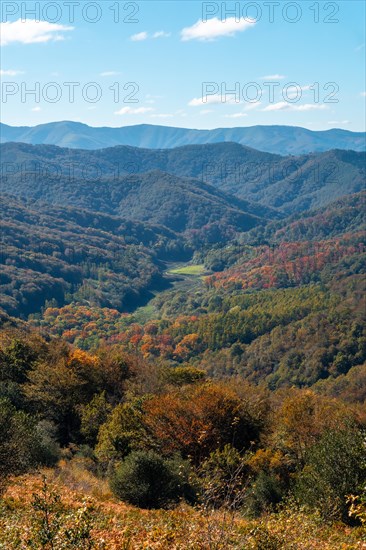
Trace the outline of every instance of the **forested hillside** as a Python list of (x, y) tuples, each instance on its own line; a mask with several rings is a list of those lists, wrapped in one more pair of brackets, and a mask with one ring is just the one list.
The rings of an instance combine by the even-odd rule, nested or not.
[[(362, 327), (364, 317), (363, 282), (365, 271), (364, 192), (335, 202), (325, 209), (305, 214), (299, 219), (276, 221), (233, 237), (230, 244), (205, 245), (194, 251), (195, 262), (204, 262), (207, 272), (205, 277), (185, 276), (196, 281), (188, 291), (184, 280), (173, 283), (173, 287), (157, 295), (151, 302), (143, 323), (139, 312), (126, 316), (106, 310), (93, 310), (87, 302), (45, 309), (42, 319), (32, 322), (84, 348), (98, 346), (104, 339), (122, 346), (129, 353), (138, 351), (146, 359), (162, 358), (172, 365), (193, 364), (214, 376), (241, 374), (246, 378), (275, 387), (294, 384), (311, 386), (319, 380), (347, 374), (349, 370), (366, 360)], [(173, 275), (165, 274), (168, 281)]]
[[(2, 189), (9, 193), (54, 203), (74, 204), (94, 210), (100, 210), (110, 213), (119, 211), (117, 201), (125, 186), (129, 186), (131, 181), (140, 181), (143, 188), (149, 187), (148, 197), (167, 193), (166, 180), (177, 189), (177, 201), (179, 205), (181, 188), (185, 187), (190, 194), (193, 186), (202, 197), (202, 209), (207, 194), (219, 197), (210, 185), (230, 194), (225, 200), (234, 207), (238, 205), (231, 196), (234, 195), (243, 201), (239, 207), (249, 213), (265, 217), (275, 216), (276, 209), (288, 214), (325, 206), (339, 197), (361, 191), (364, 187), (366, 154), (352, 151), (332, 150), (325, 153), (283, 157), (262, 152), (234, 143), (225, 143), (189, 146), (168, 150), (152, 150), (129, 147), (118, 147), (93, 151), (63, 149), (52, 146), (34, 146), (10, 143), (1, 145), (2, 161)], [(160, 173), (159, 171), (176, 175), (177, 179)], [(198, 181), (188, 181), (182, 178), (193, 178)], [(123, 213), (123, 201), (120, 207)]]
[(1, 226), (2, 240), (1, 259), (2, 271), (0, 305), (7, 313), (23, 317), (30, 313), (38, 312), (49, 301), (60, 305), (75, 300), (84, 300), (92, 306), (116, 308), (123, 311), (147, 300), (152, 289), (164, 286), (161, 259), (167, 255), (179, 258), (186, 254), (183, 243), (178, 241), (176, 235), (165, 228), (128, 221), (88, 211), (69, 208), (52, 207), (35, 209), (8, 196), (3, 196)]

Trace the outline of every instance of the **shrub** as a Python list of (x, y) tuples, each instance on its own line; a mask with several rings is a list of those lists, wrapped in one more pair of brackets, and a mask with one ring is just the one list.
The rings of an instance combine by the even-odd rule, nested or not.
[(57, 428), (52, 422), (45, 420), (40, 420), (36, 426), (35, 435), (39, 441), (38, 452), (38, 462), (43, 465), (48, 466), (54, 466), (61, 457), (61, 452), (60, 447), (57, 441)]
[(366, 480), (365, 445), (362, 433), (354, 427), (337, 431), (333, 430), (325, 433), (317, 444), (312, 447), (307, 453), (305, 466), (298, 480), (295, 490), (295, 494), (301, 503), (319, 511), (323, 518), (328, 520), (339, 519), (349, 521), (347, 498), (350, 494), (357, 494), (358, 490), (365, 484)]
[(285, 493), (284, 484), (275, 476), (267, 473), (263, 471), (261, 471), (255, 480), (250, 489), (248, 494), (247, 507), (248, 514), (255, 516), (259, 516), (263, 513), (272, 509), (276, 504), (280, 503)]
[(283, 548), (285, 542), (282, 536), (271, 532), (265, 524), (261, 523), (257, 527), (253, 529), (252, 534), (254, 546), (254, 550), (279, 550)]
[(218, 448), (223, 448), (226, 444), (230, 444), (241, 452), (250, 447), (252, 443), (258, 440), (260, 430), (257, 421), (246, 408), (245, 404), (231, 388), (222, 384), (210, 383), (186, 386), (177, 390), (145, 400), (143, 405), (144, 413), (143, 421), (147, 431), (155, 441), (162, 453), (168, 455), (178, 452), (185, 458), (189, 458), (192, 463), (198, 465), (213, 452)]
[(41, 425), (37, 426), (35, 420), (30, 416), (22, 411), (18, 411), (5, 397), (0, 400), (0, 491), (4, 489), (6, 480), (10, 475), (16, 475), (24, 473), (41, 464), (51, 465), (58, 459), (58, 449), (50, 434), (50, 429), (46, 433), (46, 427)]
[(235, 448), (228, 444), (223, 449), (219, 449), (211, 453), (209, 457), (204, 461), (199, 471), (200, 483), (203, 503), (206, 507), (213, 508), (223, 507), (232, 509), (236, 509), (242, 506), (247, 489), (248, 471), (245, 460)]
[(42, 486), (38, 492), (33, 494), (33, 498), (31, 506), (29, 537), (26, 541), (27, 548), (40, 549), (49, 549), (70, 550), (74, 548), (80, 550), (90, 550), (101, 546), (92, 539), (92, 530), (94, 526), (94, 509), (91, 502), (86, 502), (78, 509), (67, 512), (61, 500), (60, 494), (53, 489), (44, 477)]
[(349, 511), (349, 517), (354, 518), (362, 525), (364, 529), (365, 540), (366, 542), (366, 485), (362, 490), (360, 495), (349, 495), (347, 498), (347, 502), (350, 506)]
[(141, 447), (146, 439), (146, 434), (142, 424), (141, 401), (137, 399), (132, 402), (121, 403), (115, 407), (108, 417), (106, 422), (100, 428), (95, 453), (97, 458), (104, 468), (107, 468), (110, 461), (117, 461), (123, 459), (132, 451), (134, 451)]
[(205, 379), (205, 372), (196, 368), (187, 366), (188, 367), (182, 367), (168, 368), (165, 374), (165, 377), (168, 383), (177, 386), (181, 386), (190, 384), (194, 384), (201, 381)]
[(192, 491), (188, 480), (189, 470), (187, 463), (177, 459), (165, 459), (152, 451), (136, 451), (127, 456), (124, 461), (116, 466), (110, 478), (110, 485), (114, 494), (122, 500), (142, 508), (165, 508), (187, 495), (191, 497)]

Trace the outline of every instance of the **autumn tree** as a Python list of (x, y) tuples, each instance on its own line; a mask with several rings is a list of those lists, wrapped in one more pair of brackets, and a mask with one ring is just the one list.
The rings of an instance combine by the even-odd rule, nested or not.
[(72, 351), (66, 350), (64, 354), (58, 358), (54, 364), (44, 361), (39, 362), (28, 374), (28, 381), (24, 386), (24, 393), (35, 411), (43, 417), (54, 421), (59, 427), (61, 441), (65, 443), (72, 440), (79, 425), (77, 407), (88, 402), (98, 390), (100, 379), (100, 366), (97, 357), (76, 349)]
[(256, 423), (242, 405), (241, 401), (234, 392), (220, 384), (207, 383), (196, 386), (184, 386), (179, 390), (157, 397), (145, 400), (143, 408), (145, 415), (143, 420), (147, 430), (162, 452), (168, 455), (178, 451), (185, 457), (190, 457), (196, 464), (213, 451), (229, 443), (238, 449), (244, 449), (249, 447), (252, 441), (256, 441), (259, 435)]
[(108, 402), (106, 398), (106, 393), (104, 390), (103, 392), (94, 396), (90, 402), (85, 405), (80, 405), (79, 411), (81, 423), (80, 430), (81, 433), (87, 443), (93, 446), (95, 445), (100, 427), (106, 422), (108, 415), (111, 411), (112, 407)]
[(352, 416), (352, 413), (342, 402), (316, 394), (310, 390), (302, 390), (294, 389), (289, 392), (278, 409), (274, 412), (273, 423), (272, 445), (276, 448), (281, 449), (286, 453), (297, 463), (302, 464), (304, 463), (307, 450), (318, 441), (325, 430), (341, 426), (345, 424)]
[(142, 408), (142, 402), (139, 398), (135, 400), (117, 405), (109, 415), (105, 423), (101, 426), (98, 435), (95, 453), (102, 465), (107, 466), (110, 461), (121, 460), (133, 450), (141, 448), (146, 442), (146, 435), (142, 420), (143, 415)]

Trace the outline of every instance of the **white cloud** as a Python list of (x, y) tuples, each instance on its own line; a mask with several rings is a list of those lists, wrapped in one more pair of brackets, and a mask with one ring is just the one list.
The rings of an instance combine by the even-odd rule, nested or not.
[(326, 105), (322, 104), (304, 104), (302, 105), (291, 105), (291, 109), (289, 110), (298, 111), (305, 111), (320, 110), (324, 110), (329, 108)]
[(197, 98), (193, 98), (188, 104), (190, 106), (196, 107), (197, 106), (202, 106), (210, 104), (221, 104), (236, 103), (235, 98), (235, 96), (231, 95), (225, 98), (225, 95), (215, 94), (211, 95), (207, 95), (206, 97)]
[(338, 124), (345, 125), (349, 124), (351, 122), (348, 120), (345, 120), (341, 121), (328, 121), (329, 126), (330, 125), (334, 125)]
[(286, 78), (284, 75), (278, 74), (274, 74), (272, 75), (268, 75), (260, 77), (263, 80), (282, 80)]
[(206, 101), (204, 101), (204, 98), (194, 98), (187, 104), (190, 106), (194, 106), (194, 107), (198, 106), (202, 106), (205, 104), (217, 104), (222, 102), (222, 96), (218, 94), (214, 95), (210, 95), (205, 98)]
[(260, 101), (255, 101), (257, 102), (249, 103), (247, 104), (245, 108), (246, 111), (250, 111), (259, 108), (262, 104), (262, 102)]
[(246, 117), (249, 115), (246, 113), (242, 113), (238, 112), (240, 113), (228, 114), (224, 115), (225, 118), (232, 118), (234, 119)]
[(265, 107), (262, 111), (281, 111), (285, 110), (290, 111), (304, 111), (319, 110), (323, 110), (329, 108), (323, 104), (304, 104), (300, 105), (288, 103), (288, 102), (283, 101), (277, 103), (271, 104)]
[(196, 23), (190, 27), (184, 28), (181, 32), (181, 40), (184, 41), (194, 40), (205, 41), (211, 41), (223, 36), (234, 36), (237, 32), (241, 32), (255, 25), (256, 21), (253, 19), (241, 19), (238, 22), (235, 17), (228, 18), (224, 21), (217, 18), (209, 19), (206, 23), (199, 19)]
[(104, 77), (115, 76), (119, 75), (120, 73), (116, 71), (107, 71), (100, 73), (100, 76)]
[(158, 38), (166, 38), (171, 36), (171, 33), (170, 33), (163, 31), (157, 31), (159, 32), (155, 32), (152, 37), (155, 39)]
[(113, 114), (120, 115), (134, 115), (145, 114), (154, 110), (154, 109), (147, 107), (131, 108), (133, 107), (124, 107), (117, 111)]
[(33, 112), (39, 112), (41, 111), (41, 107), (38, 106), (33, 108), (30, 110)]
[(135, 34), (131, 36), (131, 40), (134, 41), (143, 41), (147, 39), (148, 37), (148, 33), (146, 32), (142, 32)]
[(361, 93), (360, 95), (363, 97), (366, 97), (366, 91), (362, 92)]
[(213, 112), (213, 110), (211, 109), (203, 109), (205, 110), (201, 110), (200, 113), (202, 115), (206, 115)]
[(175, 115), (172, 114), (158, 113), (156, 114), (154, 114), (150, 115), (150, 118), (160, 118), (162, 119), (171, 118)]
[[(290, 99), (294, 99), (298, 97), (299, 95), (299, 99), (302, 95), (302, 92), (305, 92), (310, 90), (312, 86), (308, 85), (303, 86), (297, 85), (297, 87), (293, 86), (293, 87), (288, 88), (287, 93), (287, 97)], [(301, 96), (299, 92), (299, 91), (301, 91)]]
[(0, 70), (0, 76), (16, 76), (22, 74), (24, 74), (24, 71), (12, 70)]
[(11, 22), (0, 23), (0, 43), (3, 46), (18, 42), (25, 44), (38, 43), (46, 43), (50, 41), (55, 41), (64, 40), (64, 35), (63, 33), (74, 30), (75, 27), (41, 21), (31, 20), (29, 19), (25, 20), (18, 19), (18, 20)]
[(262, 109), (264, 111), (273, 111), (286, 110), (289, 108), (289, 104), (286, 102), (284, 101), (276, 103), (272, 104), (271, 104)]
[(162, 38), (166, 38), (171, 36), (171, 33), (170, 33), (163, 31), (159, 31), (150, 35), (146, 32), (142, 32), (132, 35), (131, 38), (132, 41), (143, 41), (151, 38), (154, 39)]

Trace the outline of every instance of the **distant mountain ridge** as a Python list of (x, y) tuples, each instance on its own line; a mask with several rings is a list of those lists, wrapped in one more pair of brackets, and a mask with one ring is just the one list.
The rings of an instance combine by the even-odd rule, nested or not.
[(162, 148), (166, 149), (187, 145), (226, 142), (234, 142), (271, 153), (286, 155), (291, 154), (296, 155), (314, 152), (323, 152), (334, 148), (361, 151), (366, 150), (366, 132), (355, 132), (339, 129), (333, 129), (322, 131), (314, 131), (299, 127), (291, 126), (258, 126), (201, 130), (151, 125), (146, 124), (116, 128), (108, 127), (93, 127), (77, 122), (64, 121), (53, 122), (32, 127), (16, 127), (0, 124), (0, 137), (1, 143), (10, 142), (21, 142), (31, 144), (48, 144), (71, 148), (98, 149), (120, 145), (157, 149)]

